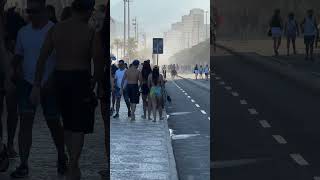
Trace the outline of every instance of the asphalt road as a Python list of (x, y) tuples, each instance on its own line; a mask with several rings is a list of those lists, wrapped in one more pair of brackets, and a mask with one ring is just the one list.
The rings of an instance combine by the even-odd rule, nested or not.
[(211, 86), (213, 89), (211, 96), (211, 112), (213, 112), (211, 127), (211, 161), (213, 161), (213, 168), (211, 169), (212, 177), (217, 180), (231, 180), (236, 179), (257, 180), (309, 180), (316, 179), (320, 174), (320, 124), (319, 117), (320, 97), (310, 93), (308, 90), (298, 86), (284, 77), (279, 76), (278, 74), (267, 70), (258, 65), (249, 64), (245, 62), (240, 58), (230, 55), (220, 50), (213, 56), (211, 62), (214, 69), (214, 73), (211, 79)]
[(169, 127), (172, 131), (172, 142), (178, 174), (180, 180), (210, 180), (210, 119), (209, 121), (210, 114), (210, 95), (209, 91), (198, 87), (197, 85), (190, 82), (190, 80), (181, 79), (177, 79), (173, 81), (168, 81), (166, 88), (168, 93), (172, 99), (172, 103), (166, 106), (166, 111), (169, 116), (168, 123)]

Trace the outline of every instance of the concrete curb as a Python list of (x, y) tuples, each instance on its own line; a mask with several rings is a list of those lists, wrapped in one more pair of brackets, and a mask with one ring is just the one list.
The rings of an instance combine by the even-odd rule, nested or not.
[[(263, 67), (268, 70), (272, 71), (290, 80), (295, 82), (302, 87), (305, 88), (309, 89), (312, 93), (320, 95), (320, 79), (311, 74), (308, 74), (304, 72), (300, 72), (293, 68), (293, 67), (286, 64), (280, 63), (279, 62), (275, 63), (275, 58), (270, 58), (262, 56), (257, 54), (256, 57), (254, 57), (240, 53), (233, 49), (219, 44), (217, 44), (217, 47), (227, 51), (232, 54), (239, 57), (248, 62), (259, 65)], [(256, 58), (264, 59), (266, 60), (259, 60)], [(272, 61), (269, 60), (271, 59)]]
[(167, 115), (167, 113), (165, 109), (163, 109), (163, 114), (165, 118), (164, 123), (165, 129), (167, 136), (167, 147), (169, 159), (169, 180), (179, 180), (177, 170), (176, 163), (173, 150), (172, 145), (171, 137), (167, 120), (168, 120)]
[[(182, 77), (184, 76), (177, 75), (177, 76), (190, 82), (191, 83), (196, 85), (206, 90), (210, 91), (210, 87), (208, 87), (200, 83), (197, 83), (192, 80), (188, 78)], [(210, 79), (209, 80), (210, 82)]]

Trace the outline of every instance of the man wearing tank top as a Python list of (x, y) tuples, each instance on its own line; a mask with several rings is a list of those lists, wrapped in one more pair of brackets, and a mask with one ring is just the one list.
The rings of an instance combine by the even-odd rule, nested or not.
[(312, 9), (311, 9), (307, 11), (307, 18), (306, 16), (301, 24), (301, 26), (304, 36), (304, 40), (306, 53), (305, 60), (311, 59), (310, 60), (314, 61), (313, 54), (314, 43), (316, 36), (318, 32), (317, 22), (314, 16), (314, 13)]

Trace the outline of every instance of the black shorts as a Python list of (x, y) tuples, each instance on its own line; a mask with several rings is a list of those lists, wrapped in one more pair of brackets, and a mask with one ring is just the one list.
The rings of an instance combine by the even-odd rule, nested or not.
[(140, 95), (139, 88), (137, 84), (127, 84), (127, 87), (126, 87), (130, 103), (137, 104), (139, 104), (139, 99)]
[(56, 71), (55, 74), (58, 102), (60, 107), (63, 123), (64, 129), (74, 132), (82, 132), (86, 134), (93, 132), (94, 125), (95, 111), (95, 106), (92, 101), (93, 93), (91, 89), (91, 77), (89, 72), (85, 71)]
[(144, 95), (148, 95), (150, 91), (150, 90), (147, 84), (142, 84), (141, 88), (143, 96)]

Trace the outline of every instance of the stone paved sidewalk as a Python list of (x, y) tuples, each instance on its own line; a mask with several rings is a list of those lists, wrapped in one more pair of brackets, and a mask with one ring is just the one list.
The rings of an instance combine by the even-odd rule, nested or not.
[(141, 118), (142, 112), (142, 100), (137, 106), (136, 113), (136, 121), (131, 121), (127, 116), (127, 109), (123, 101), (121, 103), (120, 113), (120, 118), (118, 119), (111, 118), (110, 133), (110, 162), (111, 180), (176, 180), (177, 176), (176, 168), (172, 150), (171, 139), (166, 119), (162, 121), (153, 122), (149, 120)]
[[(35, 121), (33, 129), (33, 146), (31, 151), (30, 160), (30, 177), (25, 179), (29, 180), (63, 180), (64, 177), (57, 176), (56, 169), (57, 153), (45, 121), (44, 120), (40, 112), (38, 111)], [(102, 180), (99, 171), (106, 169), (107, 165), (107, 161), (105, 157), (104, 144), (104, 130), (103, 123), (100, 111), (97, 110), (96, 114), (95, 129), (94, 133), (86, 136), (85, 143), (80, 162), (82, 171), (82, 180)], [(9, 171), (4, 173), (0, 173), (0, 180), (11, 180), (9, 175), (15, 168), (19, 162), (19, 157), (10, 161), (10, 166)], [(5, 117), (1, 118), (4, 122)]]

